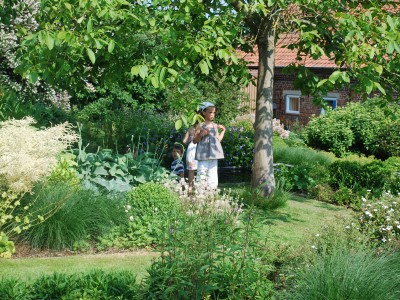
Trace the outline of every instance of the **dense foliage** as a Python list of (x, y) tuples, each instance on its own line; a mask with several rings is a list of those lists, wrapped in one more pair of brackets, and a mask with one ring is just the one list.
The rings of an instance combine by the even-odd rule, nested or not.
[(5, 280), (1, 281), (0, 286), (0, 299), (4, 300), (17, 299), (23, 300), (44, 299), (96, 299), (100, 300), (123, 299), (141, 299), (139, 295), (140, 291), (139, 285), (135, 281), (136, 279), (134, 274), (130, 272), (121, 272), (107, 273), (99, 270), (95, 270), (87, 273), (69, 275), (61, 273), (56, 273), (52, 275), (43, 276), (38, 279), (28, 283), (19, 281), (15, 279)]
[(378, 98), (364, 102), (350, 103), (345, 107), (329, 111), (323, 116), (312, 118), (308, 124), (305, 130), (306, 141), (308, 145), (315, 148), (332, 152), (340, 158), (352, 152), (368, 155), (373, 155), (378, 158), (385, 159), (391, 156), (399, 156), (400, 152), (400, 144), (399, 135), (396, 133), (400, 123), (400, 107), (396, 104), (390, 104), (382, 106), (381, 99)]

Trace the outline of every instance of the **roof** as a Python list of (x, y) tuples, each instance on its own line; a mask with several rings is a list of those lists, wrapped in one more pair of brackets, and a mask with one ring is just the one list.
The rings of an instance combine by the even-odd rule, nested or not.
[[(285, 67), (293, 63), (301, 64), (309, 68), (333, 68), (337, 67), (334, 61), (326, 56), (320, 57), (319, 59), (315, 60), (309, 56), (302, 57), (301, 61), (297, 60), (297, 50), (291, 50), (284, 47), (294, 42), (298, 38), (298, 34), (288, 34), (280, 35), (278, 40), (276, 44), (275, 53), (275, 67)], [(247, 53), (240, 51), (238, 52), (238, 56), (248, 62), (248, 67), (253, 68), (258, 67), (258, 49), (256, 45), (253, 50), (255, 52)]]
[[(291, 50), (285, 47), (286, 46), (293, 43), (297, 41), (299, 35), (295, 33), (287, 33), (280, 35), (277, 41), (275, 51), (275, 67), (285, 67), (291, 64), (295, 63), (300, 64), (306, 67), (311, 68), (336, 68), (337, 66), (333, 60), (326, 56), (322, 56), (316, 60), (309, 56), (303, 56), (301, 61), (297, 60), (297, 50)], [(247, 53), (242, 51), (238, 51), (238, 56), (248, 62), (248, 67), (253, 68), (258, 68), (258, 49), (256, 45), (251, 53)], [(398, 15), (400, 12), (400, 0), (394, 0), (386, 4), (381, 8), (389, 14), (394, 14)], [(291, 13), (296, 13), (296, 6), (292, 5), (291, 8)]]

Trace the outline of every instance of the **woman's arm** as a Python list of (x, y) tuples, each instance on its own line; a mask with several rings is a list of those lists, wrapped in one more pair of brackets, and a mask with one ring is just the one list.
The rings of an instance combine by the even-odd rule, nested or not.
[(189, 135), (190, 130), (190, 128), (186, 133), (182, 141), (184, 144), (188, 144), (189, 142), (189, 137), (190, 133)]
[(221, 130), (221, 132), (218, 132), (217, 137), (219, 141), (223, 141), (221, 140), (225, 137), (224, 136), (226, 129), (223, 125), (219, 124), (216, 126), (218, 127), (216, 128)]

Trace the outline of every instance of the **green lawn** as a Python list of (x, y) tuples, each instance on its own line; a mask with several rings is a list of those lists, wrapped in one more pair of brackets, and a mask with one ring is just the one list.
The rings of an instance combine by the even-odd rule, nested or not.
[(130, 270), (136, 274), (139, 281), (145, 274), (146, 268), (150, 265), (151, 259), (155, 257), (155, 253), (147, 251), (134, 251), (130, 252), (104, 254), (82, 255), (57, 257), (37, 258), (0, 259), (0, 278), (9, 278), (13, 277), (22, 280), (31, 280), (46, 274), (51, 274), (55, 272), (64, 273), (73, 273), (86, 272), (95, 269), (101, 269), (107, 271)]
[[(100, 269), (109, 271), (124, 270), (130, 270), (137, 274), (139, 281), (146, 273), (146, 269), (156, 254), (148, 251), (139, 251), (137, 252), (130, 252), (106, 254), (82, 255), (58, 257), (38, 258), (24, 258), (0, 259), (0, 278), (8, 278), (13, 277), (22, 280), (27, 280), (34, 279), (43, 274), (50, 274), (54, 272), (70, 273), (79, 272), (85, 272), (94, 269)], [(267, 223), (264, 232), (272, 242), (282, 242), (296, 247), (304, 243), (308, 235), (318, 233), (322, 225), (337, 221), (338, 218), (349, 216), (351, 211), (341, 207), (337, 207), (329, 204), (294, 196), (285, 207), (272, 212), (263, 212), (262, 216)]]
[(314, 200), (304, 198), (296, 196), (292, 196), (286, 207), (265, 214), (265, 218), (268, 225), (265, 228), (265, 232), (271, 241), (277, 242), (277, 241), (295, 246), (302, 244), (304, 244), (305, 239), (311, 234), (316, 234), (320, 232), (321, 226), (336, 222), (351, 215), (351, 210), (345, 208)]

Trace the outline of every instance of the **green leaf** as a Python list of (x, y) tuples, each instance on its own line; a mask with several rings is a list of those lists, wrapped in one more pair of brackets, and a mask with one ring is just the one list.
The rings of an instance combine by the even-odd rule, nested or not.
[(182, 115), (182, 120), (186, 127), (188, 127), (188, 121), (185, 115)]
[(330, 75), (329, 80), (330, 82), (334, 84), (341, 75), (341, 71), (335, 71)]
[(133, 66), (131, 69), (131, 74), (135, 76), (137, 76), (139, 74), (140, 70), (140, 66)]
[(84, 16), (80, 17), (78, 20), (77, 18), (77, 22), (78, 24), (82, 23), (83, 19), (84, 21)]
[(61, 31), (57, 34), (57, 38), (62, 40), (65, 39), (65, 38), (67, 34), (65, 31)]
[(394, 41), (392, 41), (392, 40), (388, 42), (386, 49), (386, 53), (391, 54), (393, 53), (395, 48)]
[(65, 1), (64, 5), (70, 12), (72, 8), (72, 7), (70, 3), (66, 2)]
[(96, 168), (93, 173), (95, 175), (103, 176), (107, 176), (109, 175), (107, 171), (103, 166), (100, 166)]
[(182, 128), (183, 123), (181, 119), (180, 119), (176, 121), (175, 124), (175, 129), (178, 130)]
[(159, 82), (157, 77), (156, 76), (152, 76), (150, 80), (151, 80), (152, 85), (156, 88), (160, 87), (159, 86)]
[(38, 75), (36, 72), (31, 72), (29, 75), (29, 79), (32, 84), (36, 83), (38, 79), (39, 76)]
[(379, 82), (374, 82), (375, 87), (378, 88), (379, 91), (384, 95), (386, 95), (386, 92), (383, 88)]
[(366, 90), (367, 94), (370, 94), (372, 91), (374, 86), (374, 82), (373, 82), (369, 80), (368, 81), (366, 85)]
[(149, 23), (151, 27), (154, 27), (156, 23), (155, 20), (156, 19), (151, 18), (150, 20), (149, 18)]
[(350, 83), (350, 78), (348, 74), (349, 73), (345, 71), (343, 72), (342, 73), (342, 80), (347, 83)]
[(94, 53), (90, 48), (86, 48), (87, 54), (93, 65), (94, 63), (95, 65), (95, 62), (96, 58)]
[(201, 60), (199, 64), (200, 68), (202, 73), (208, 75), (209, 73), (209, 68), (206, 61), (205, 60)]
[(324, 80), (320, 80), (317, 85), (317, 89), (318, 88), (325, 84), (328, 80), (329, 79), (322, 79)]
[(90, 18), (87, 23), (87, 32), (90, 33), (92, 32), (93, 26), (92, 19)]
[(49, 50), (52, 50), (54, 46), (54, 39), (49, 35), (51, 34), (47, 34), (46, 37), (46, 44)]
[(376, 72), (377, 71), (379, 75), (381, 75), (383, 71), (383, 66), (382, 65), (378, 65), (376, 66), (375, 67)]
[(388, 16), (387, 17), (387, 21), (392, 30), (396, 30), (396, 26), (394, 22), (394, 21), (390, 15)]
[(163, 67), (162, 67), (160, 72), (159, 79), (160, 82), (163, 82), (167, 68)]
[(178, 74), (179, 73), (175, 70), (171, 68), (168, 68), (168, 72), (173, 76), (177, 76)]
[(105, 7), (102, 11), (101, 10), (99, 14), (98, 12), (98, 17), (100, 18), (104, 16), (108, 11), (107, 7), (106, 9)]
[(110, 40), (110, 42), (108, 44), (108, 52), (111, 53), (112, 53), (115, 47), (115, 43), (114, 40)]
[(139, 68), (139, 76), (144, 79), (145, 78), (148, 76), (148, 69), (147, 65), (141, 65)]

